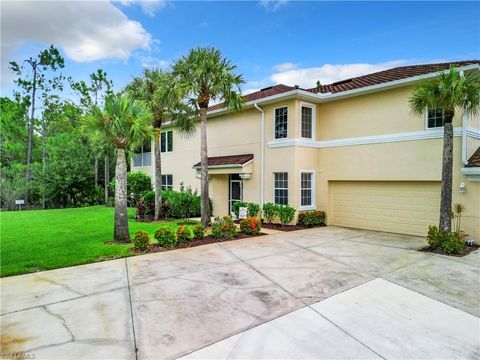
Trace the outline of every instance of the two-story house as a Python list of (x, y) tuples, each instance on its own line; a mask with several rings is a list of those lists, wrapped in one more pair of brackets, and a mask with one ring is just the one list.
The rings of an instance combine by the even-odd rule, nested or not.
[[(431, 78), (453, 66), (464, 73), (480, 70), (480, 60), (450, 63), (404, 66), (309, 89), (279, 85), (272, 86), (246, 96), (246, 105), (241, 112), (230, 112), (220, 104), (209, 108), (207, 125), (210, 187), (214, 215), (229, 214), (232, 202), (240, 199), (261, 204), (268, 202), (291, 205), (298, 210), (321, 209), (327, 211), (328, 224), (406, 234), (425, 235), (429, 225), (438, 223), (439, 212), (443, 133), (443, 109), (425, 109), (424, 117), (411, 113), (408, 101), (414, 87), (421, 79)], [(458, 111), (454, 120), (454, 158), (453, 201), (466, 204), (462, 227), (475, 239), (480, 240), (480, 116), (468, 117)], [(177, 189), (180, 183), (199, 190), (200, 132), (187, 139), (178, 133), (173, 124), (164, 127), (161, 136), (163, 185)], [(132, 171), (144, 171), (153, 176), (153, 153), (147, 145), (132, 161)]]

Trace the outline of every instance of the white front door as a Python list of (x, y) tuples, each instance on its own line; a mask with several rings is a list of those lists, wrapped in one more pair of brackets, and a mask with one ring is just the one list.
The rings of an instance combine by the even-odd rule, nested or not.
[(233, 174), (229, 175), (229, 213), (231, 213), (233, 207), (232, 206), (234, 202), (243, 200), (243, 181), (238, 174)]

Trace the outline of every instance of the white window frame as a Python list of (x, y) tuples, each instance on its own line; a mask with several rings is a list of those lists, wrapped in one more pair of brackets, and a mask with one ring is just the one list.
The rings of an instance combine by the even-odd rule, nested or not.
[(173, 174), (161, 174), (162, 177), (166, 177), (171, 176), (172, 181), (171, 185), (165, 185), (163, 181), (163, 179), (161, 179), (162, 181), (162, 190), (166, 190), (170, 189), (173, 190)]
[(425, 130), (429, 130), (442, 129), (444, 128), (444, 126), (438, 127), (429, 127), (428, 124), (428, 114), (429, 110), (428, 107), (429, 106), (425, 107), (424, 124), (425, 122)]
[[(152, 166), (152, 154), (153, 142), (151, 142), (150, 149), (150, 151), (144, 151), (144, 146), (142, 143), (141, 150), (139, 153), (134, 153), (132, 156), (132, 164), (131, 162), (132, 167), (147, 167)], [(140, 160), (141, 164), (142, 165), (137, 165), (135, 164), (136, 160)]]
[[(289, 118), (290, 114), (289, 107), (288, 105), (281, 105), (283, 106), (278, 106), (273, 109), (273, 139), (277, 141), (281, 141), (290, 138), (288, 137), (289, 129)], [(284, 138), (276, 138), (276, 110), (281, 108), (287, 108), (287, 136)]]
[(286, 173), (287, 175), (287, 188), (277, 188), (282, 190), (286, 189), (287, 191), (287, 206), (289, 203), (289, 181), (290, 183), (289, 174), (288, 176), (289, 172), (287, 171), (274, 171), (272, 174), (272, 203), (277, 204), (275, 200), (275, 190), (277, 189), (275, 186), (275, 174), (278, 173)]
[[(301, 139), (315, 140), (316, 138), (316, 108), (315, 104), (310, 103), (306, 102), (301, 102), (300, 104), (299, 117), (299, 134)], [(304, 107), (311, 108), (312, 110), (312, 136), (310, 137), (303, 137), (302, 134), (302, 108)]]
[[(299, 177), (299, 210), (303, 211), (304, 210), (316, 210), (316, 183), (315, 170), (311, 170), (305, 169), (307, 170), (300, 170)], [(302, 206), (301, 204), (302, 190), (302, 186), (301, 182), (303, 173), (308, 173), (312, 174), (311, 183), (312, 181), (311, 194), (311, 204)]]
[[(160, 137), (160, 149), (161, 153), (170, 153), (173, 152), (173, 142), (174, 144), (173, 137), (173, 130), (169, 130), (161, 132)], [(163, 133), (165, 133), (165, 151), (163, 152), (161, 150), (161, 138)], [(169, 146), (168, 139), (168, 133), (171, 132), (172, 134), (172, 150), (168, 150), (168, 144)]]

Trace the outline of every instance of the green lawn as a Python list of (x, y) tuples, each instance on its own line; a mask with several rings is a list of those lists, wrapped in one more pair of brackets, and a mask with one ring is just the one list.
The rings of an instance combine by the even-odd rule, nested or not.
[[(113, 231), (114, 209), (101, 206), (94, 207), (30, 211), (0, 212), (1, 258), (0, 277), (63, 267), (87, 263), (120, 257), (129, 256), (128, 249), (133, 245), (108, 245), (103, 242), (113, 240)], [(129, 228), (131, 234), (139, 230), (146, 230), (153, 237), (154, 230), (160, 226), (177, 228), (176, 221), (166, 221), (159, 223), (145, 223), (137, 222), (133, 219), (134, 209), (129, 209)]]

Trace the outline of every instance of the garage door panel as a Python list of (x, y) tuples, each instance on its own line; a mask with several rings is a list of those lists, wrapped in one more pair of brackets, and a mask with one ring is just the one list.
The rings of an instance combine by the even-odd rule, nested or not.
[(333, 225), (345, 226), (415, 235), (425, 235), (429, 225), (438, 223), (440, 187), (440, 182), (369, 182), (359, 181), (348, 182), (336, 181), (330, 183), (330, 214)]

